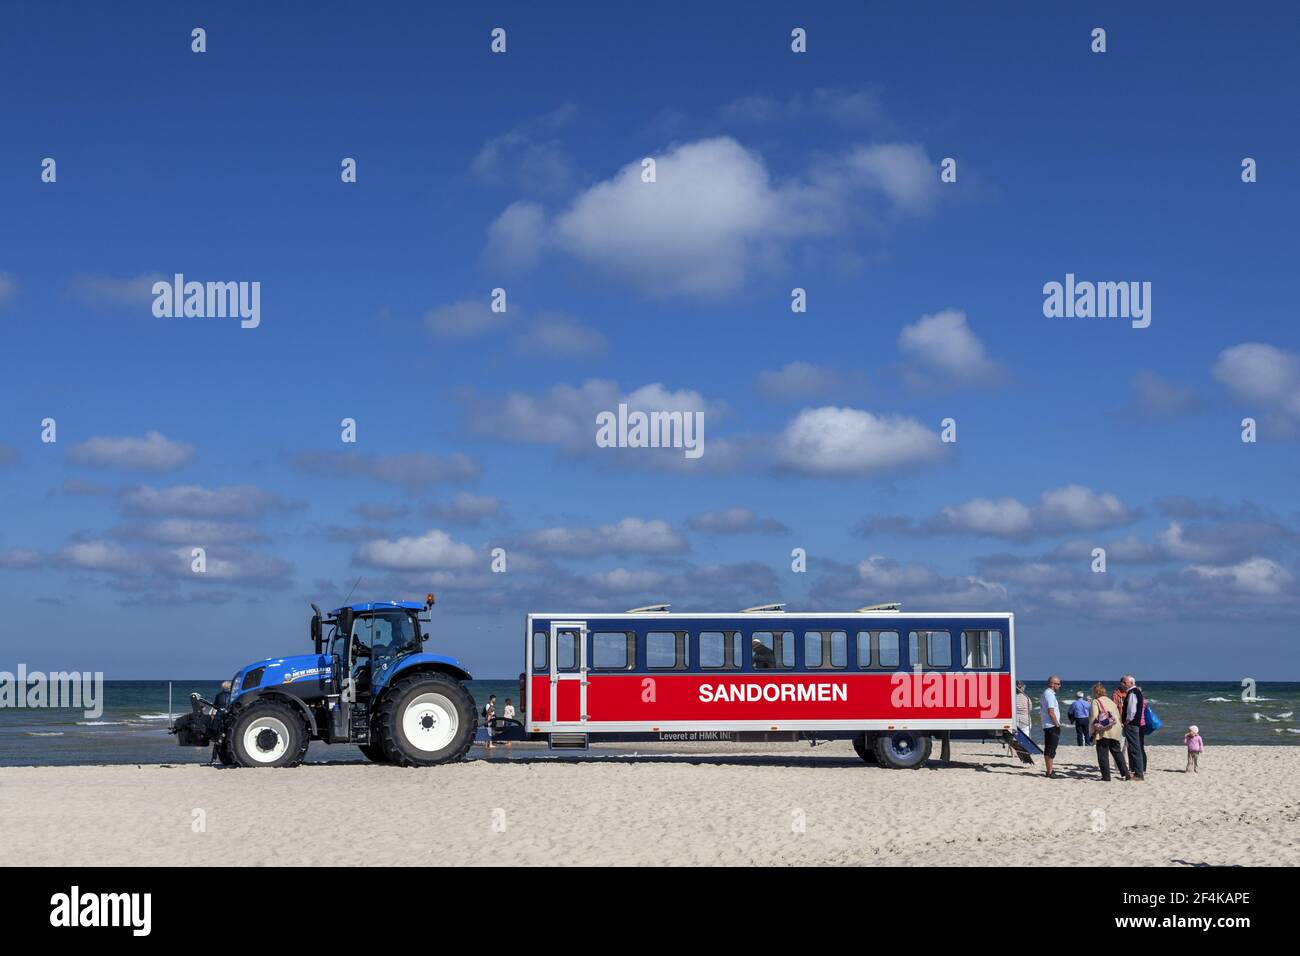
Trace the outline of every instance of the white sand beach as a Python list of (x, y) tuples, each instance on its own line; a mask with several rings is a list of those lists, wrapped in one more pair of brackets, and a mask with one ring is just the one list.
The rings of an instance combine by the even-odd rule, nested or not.
[(1200, 775), (1185, 775), (1182, 747), (1153, 747), (1147, 782), (1102, 784), (1090, 748), (1061, 747), (1056, 781), (1005, 756), (992, 744), (954, 744), (952, 761), (910, 772), (864, 766), (845, 742), (810, 748), (806, 745), (674, 747), (635, 757), (555, 758), (517, 746), (512, 760), (472, 761), (429, 770), (321, 762), (290, 770), (219, 770), (197, 765), (0, 768), (0, 861), (20, 865), (399, 864), (432, 865), (638, 864), (1063, 865), (1123, 859), (1130, 865), (1300, 865), (1300, 748), (1225, 746), (1206, 750)]

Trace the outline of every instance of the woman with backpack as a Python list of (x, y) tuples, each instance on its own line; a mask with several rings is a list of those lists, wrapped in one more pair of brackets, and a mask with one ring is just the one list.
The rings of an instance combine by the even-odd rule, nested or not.
[(492, 723), (496, 715), (496, 694), (491, 694), (488, 699), (482, 710), (482, 716), (488, 735), (485, 749), (490, 752), (494, 747), (492, 736), (493, 730)]
[(1089, 723), (1092, 739), (1096, 745), (1098, 762), (1103, 781), (1111, 781), (1110, 758), (1113, 757), (1121, 779), (1127, 781), (1132, 779), (1120, 743), (1123, 737), (1119, 709), (1108, 695), (1104, 685), (1098, 682), (1092, 686), (1093, 699), (1090, 706)]

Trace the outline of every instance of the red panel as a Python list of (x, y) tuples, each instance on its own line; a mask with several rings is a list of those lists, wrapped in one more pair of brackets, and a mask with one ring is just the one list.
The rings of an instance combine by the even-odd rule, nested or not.
[(550, 681), (548, 675), (533, 675), (529, 699), (531, 710), (532, 720), (544, 722), (549, 720), (550, 698)]
[(581, 703), (581, 682), (577, 679), (561, 679), (557, 681), (556, 708), (556, 714), (555, 721), (560, 722), (579, 722), (582, 716)]
[(937, 672), (917, 675), (910, 673), (865, 674), (845, 673), (773, 675), (639, 674), (589, 674), (588, 712), (592, 721), (651, 722), (753, 720), (774, 722), (798, 720), (837, 720), (1012, 719), (1011, 687), (1009, 674), (946, 674)]

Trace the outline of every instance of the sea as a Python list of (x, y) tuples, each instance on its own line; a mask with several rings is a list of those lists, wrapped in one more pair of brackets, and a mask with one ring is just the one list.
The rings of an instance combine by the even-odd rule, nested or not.
[[(180, 747), (168, 732), (172, 716), (188, 712), (191, 691), (211, 700), (220, 687), (217, 680), (105, 681), (103, 713), (92, 718), (77, 710), (0, 708), (0, 766), (46, 766), (92, 764), (156, 764), (207, 763), (210, 749)], [(1142, 687), (1164, 727), (1148, 738), (1148, 746), (1182, 746), (1182, 737), (1188, 725), (1197, 724), (1208, 751), (1217, 745), (1300, 746), (1300, 682), (1258, 683), (1253, 697), (1244, 697), (1239, 682), (1144, 682)], [(496, 694), (499, 707), (509, 697), (518, 702), (518, 679), (470, 681), (468, 687), (480, 709), (490, 694)], [(359, 763), (365, 759), (354, 746), (312, 744), (309, 759)], [(1065, 708), (1080, 689), (1087, 694), (1092, 681), (1066, 681), (1058, 697)], [(1042, 740), (1037, 698), (1044, 681), (1030, 681), (1027, 690), (1035, 702), (1034, 737)]]

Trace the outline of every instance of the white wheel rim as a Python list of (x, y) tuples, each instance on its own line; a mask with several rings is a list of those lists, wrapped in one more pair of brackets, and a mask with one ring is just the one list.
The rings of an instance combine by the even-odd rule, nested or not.
[[(280, 719), (269, 716), (256, 717), (247, 727), (243, 735), (243, 749), (249, 758), (257, 763), (271, 763), (283, 756), (286, 752), (290, 735), (287, 726)], [(275, 737), (273, 742), (268, 739), (258, 740), (266, 731)], [(267, 743), (273, 743), (269, 748), (262, 746)]]
[(403, 715), (402, 724), (404, 735), (409, 743), (420, 752), (431, 753), (441, 750), (450, 744), (456, 734), (459, 722), (457, 710), (448, 698), (438, 693), (425, 693), (416, 697), (409, 702)]

